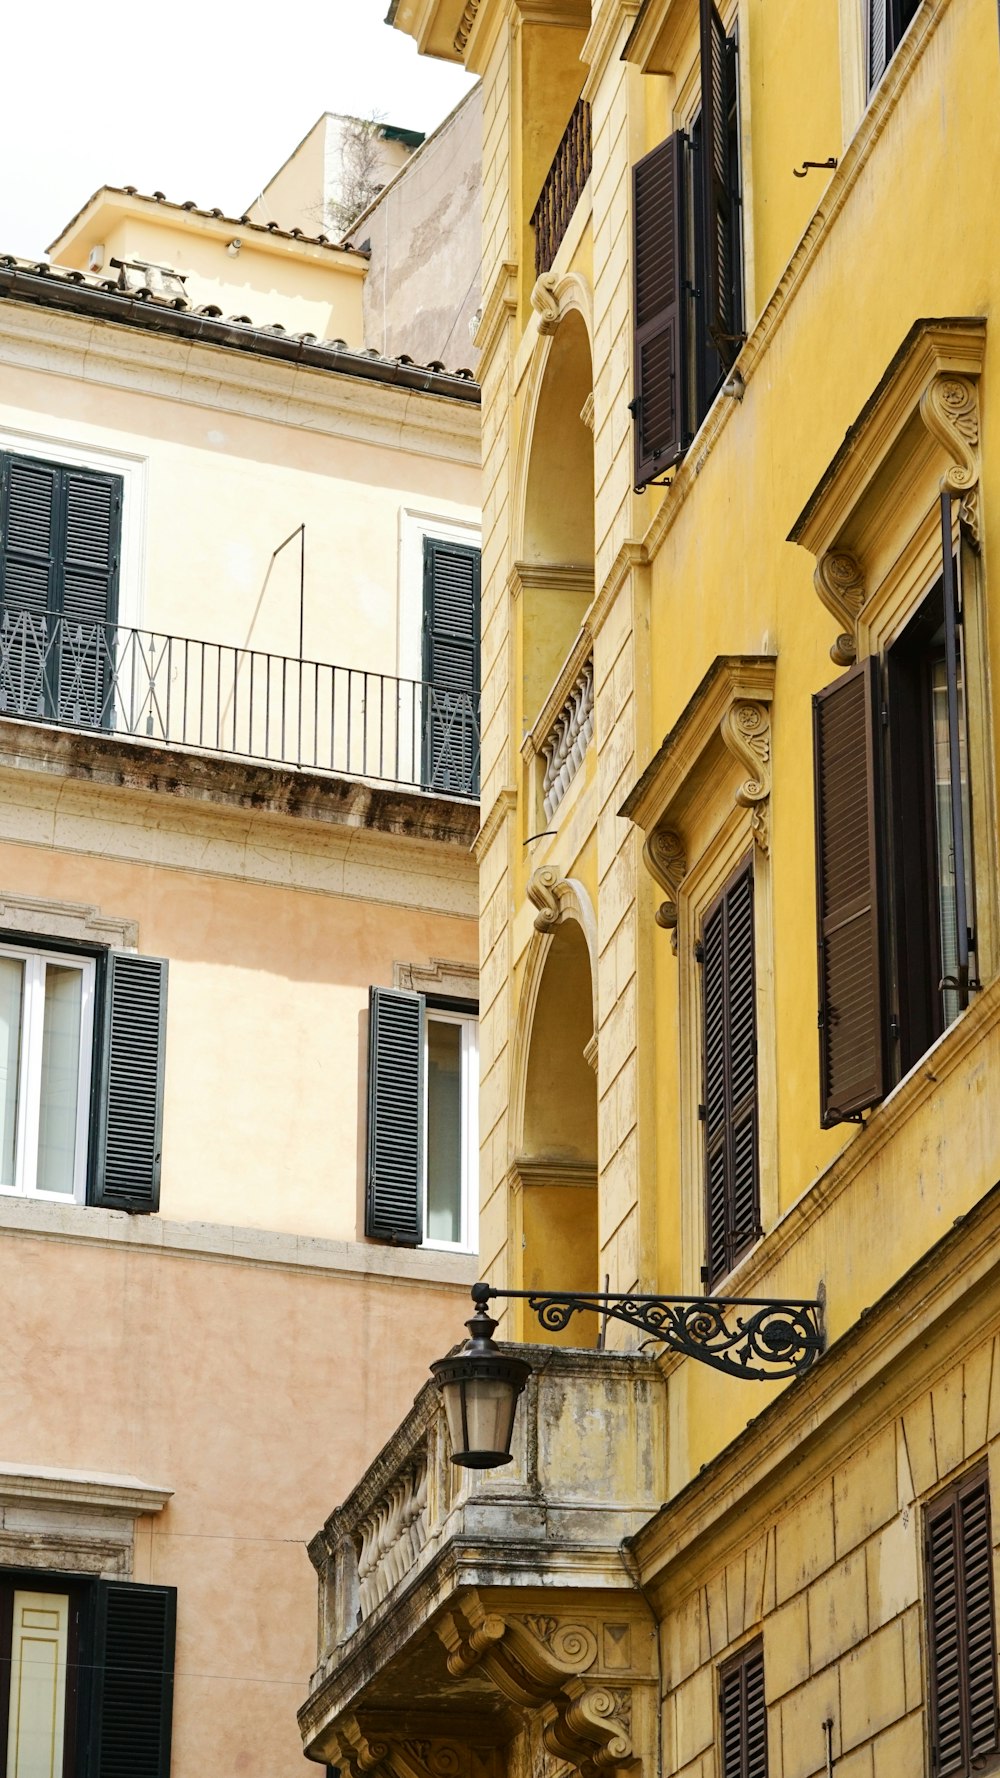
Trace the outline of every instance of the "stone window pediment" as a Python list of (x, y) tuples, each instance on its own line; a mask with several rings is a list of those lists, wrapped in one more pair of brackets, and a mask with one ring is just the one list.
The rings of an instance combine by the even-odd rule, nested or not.
[(802, 544), (816, 559), (814, 582), (817, 594), (841, 628), (830, 654), (837, 665), (848, 666), (858, 657), (860, 634), (867, 626), (879, 591), (900, 552), (901, 543), (924, 528), (941, 491), (955, 495), (964, 532), (975, 547), (979, 538), (979, 380), (985, 353), (985, 321), (977, 317), (916, 321), (850, 429), (790, 531), (788, 541)]

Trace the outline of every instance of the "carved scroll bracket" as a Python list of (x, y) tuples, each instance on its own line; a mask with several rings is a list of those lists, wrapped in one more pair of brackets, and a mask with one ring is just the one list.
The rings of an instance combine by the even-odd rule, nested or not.
[(550, 273), (544, 273), (537, 278), (530, 295), (531, 306), (539, 316), (538, 331), (543, 334), (553, 334), (557, 330), (561, 316), (560, 302), (557, 294), (558, 278)]
[(920, 400), (920, 415), (927, 429), (953, 460), (940, 482), (940, 490), (958, 496), (961, 520), (974, 544), (978, 547), (980, 540), (979, 488), (980, 478), (980, 431), (977, 383), (968, 377), (940, 374), (929, 382)]
[(843, 629), (830, 649), (831, 659), (839, 666), (851, 666), (857, 657), (857, 626), (865, 596), (863, 571), (855, 556), (843, 550), (831, 550), (818, 559), (814, 575), (814, 583), (820, 599)]
[(675, 830), (656, 828), (647, 838), (644, 848), (644, 855), (647, 866), (656, 881), (667, 893), (667, 899), (660, 904), (655, 916), (658, 925), (671, 933), (671, 942), (674, 955), (677, 951), (678, 897), (681, 882), (687, 870), (685, 842)]
[(384, 1738), (367, 1733), (355, 1715), (349, 1714), (340, 1720), (335, 1738), (327, 1747), (329, 1759), (349, 1778), (493, 1778), (498, 1764), (494, 1750), (488, 1747), (480, 1748), (436, 1737), (402, 1738), (395, 1736)]
[(771, 789), (771, 732), (768, 706), (756, 701), (741, 701), (733, 703), (722, 718), (721, 733), (726, 746), (748, 774), (736, 791), (736, 803), (751, 810), (751, 829), (754, 841), (765, 854), (768, 849), (767, 814)]

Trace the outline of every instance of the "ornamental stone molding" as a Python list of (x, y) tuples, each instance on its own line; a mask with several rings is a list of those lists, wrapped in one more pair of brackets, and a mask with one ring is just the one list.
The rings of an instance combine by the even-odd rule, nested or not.
[(634, 822), (645, 834), (643, 857), (647, 869), (666, 895), (655, 916), (658, 925), (670, 932), (676, 954), (679, 892), (689, 864), (688, 835), (695, 813), (704, 810), (706, 775), (710, 784), (727, 762), (735, 759), (742, 772), (731, 802), (719, 797), (719, 825), (734, 806), (750, 810), (750, 830), (755, 846), (766, 854), (769, 843), (768, 815), (771, 791), (771, 733), (770, 708), (773, 696), (776, 656), (718, 656), (618, 813)]
[[(804, 546), (815, 558), (814, 586), (819, 597), (840, 628), (829, 653), (838, 666), (848, 666), (858, 657), (860, 628), (877, 591), (875, 565), (895, 522), (899, 487), (905, 487), (926, 513), (943, 491), (955, 497), (961, 531), (973, 549), (979, 550), (981, 531), (979, 378), (985, 353), (985, 321), (979, 317), (918, 321), (909, 332), (835, 454), (787, 537)], [(904, 532), (897, 541), (901, 550), (908, 539)]]
[(390, 1739), (366, 1732), (354, 1714), (343, 1717), (331, 1745), (333, 1761), (349, 1778), (495, 1778), (497, 1767), (496, 1752), (490, 1747), (479, 1748), (454, 1740), (428, 1736)]

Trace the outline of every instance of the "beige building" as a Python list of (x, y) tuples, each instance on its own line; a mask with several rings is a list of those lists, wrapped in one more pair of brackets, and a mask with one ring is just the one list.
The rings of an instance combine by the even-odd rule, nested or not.
[(291, 1777), (302, 1768), (294, 1712), (312, 1661), (315, 1605), (304, 1539), (407, 1408), (424, 1365), (398, 1332), (412, 1314), (447, 1338), (477, 1261), (475, 1169), (478, 969), (473, 838), (478, 822), (478, 390), (471, 378), (364, 350), (362, 293), (367, 257), (316, 239), (125, 190), (98, 192), (55, 242), (53, 264), (0, 261), (0, 1198), (7, 1383), (0, 1406), (0, 1762), (11, 1778)]

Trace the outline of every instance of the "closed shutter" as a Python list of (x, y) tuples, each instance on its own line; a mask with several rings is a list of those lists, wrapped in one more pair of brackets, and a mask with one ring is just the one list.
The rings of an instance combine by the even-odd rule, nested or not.
[(477, 548), (426, 537), (424, 545), (423, 677), (425, 684), (424, 754), (422, 780), (425, 788), (468, 796), (479, 792), (480, 597), (480, 552)]
[(366, 1234), (374, 1239), (418, 1246), (422, 1239), (424, 1088), (424, 1001), (421, 995), (372, 987), (369, 993), (368, 1107), (366, 1186)]
[(169, 1778), (176, 1614), (176, 1589), (132, 1583), (98, 1582), (96, 1590), (92, 1660), (93, 1682), (90, 1728), (90, 1756), (88, 1778)]
[(156, 1211), (159, 1202), (166, 1019), (167, 961), (111, 951), (105, 981), (104, 1029), (93, 1196), (95, 1204), (137, 1213)]
[(97, 727), (105, 724), (110, 716), (113, 657), (113, 625), (117, 616), (117, 591), (121, 504), (121, 478), (77, 469), (64, 470), (64, 510), (61, 591), (62, 634), (59, 655), (58, 719), (78, 726)]
[(767, 1778), (767, 1716), (765, 1695), (763, 1645), (758, 1641), (722, 1669), (720, 1676), (719, 1698), (721, 1753), (721, 1778)]
[(686, 352), (684, 318), (684, 136), (679, 131), (634, 164), (633, 175), (634, 351), (635, 481), (641, 487), (680, 458), (687, 444)]
[(881, 773), (879, 769), (879, 665), (876, 657), (867, 657), (813, 699), (818, 941), (821, 1121), (826, 1128), (871, 1106), (885, 1091), (886, 1067), (882, 938)]
[(702, 967), (706, 1164), (706, 1215), (707, 1281), (711, 1287), (731, 1270), (737, 1258), (756, 1240), (760, 1231), (758, 1163), (757, 1057), (754, 950), (753, 859), (743, 866), (704, 919), (702, 943)]
[(1000, 1747), (988, 1473), (980, 1468), (938, 1499), (927, 1513), (925, 1547), (931, 1723), (932, 1767), (935, 1778), (970, 1778), (985, 1757)]
[(866, 12), (866, 35), (868, 91), (872, 92), (883, 76), (890, 52), (890, 16), (891, 0), (865, 0)]
[(707, 330), (724, 370), (731, 366), (739, 348), (734, 311), (734, 236), (733, 199), (730, 180), (729, 123), (733, 58), (721, 19), (712, 0), (700, 0), (700, 35), (702, 106), (702, 193), (706, 266)]
[(0, 712), (9, 715), (38, 718), (46, 713), (46, 652), (56, 567), (59, 470), (53, 465), (3, 454), (0, 458), (0, 656)]

